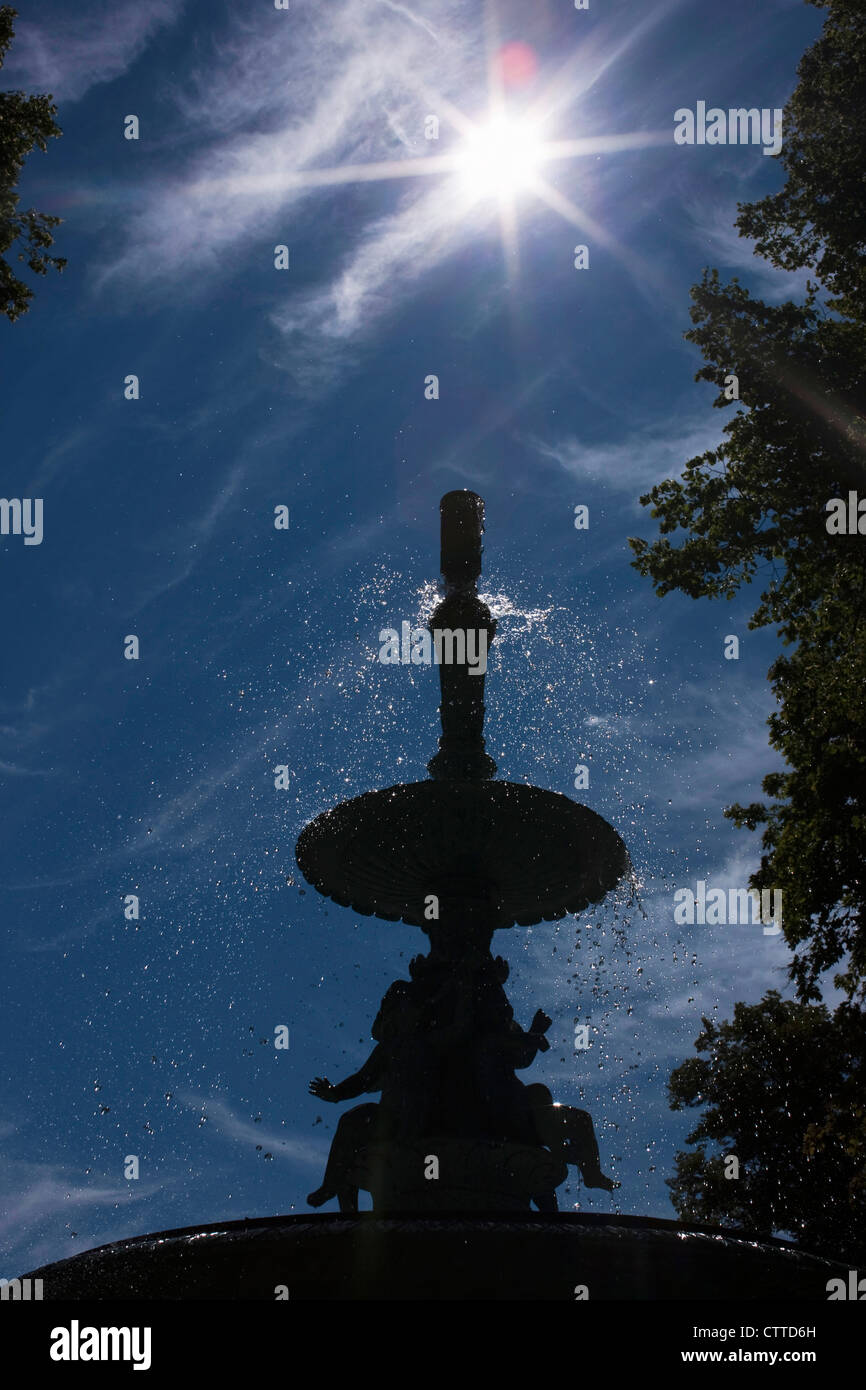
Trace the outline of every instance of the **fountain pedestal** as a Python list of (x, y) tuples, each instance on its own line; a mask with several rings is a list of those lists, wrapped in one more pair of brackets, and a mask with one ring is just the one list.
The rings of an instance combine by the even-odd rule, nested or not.
[(432, 1135), (421, 1141), (370, 1145), (365, 1151), (363, 1164), (358, 1171), (358, 1184), (371, 1192), (374, 1210), (422, 1214), (440, 1212), (530, 1212), (530, 1194), (552, 1193), (567, 1177), (567, 1164), (543, 1148), (511, 1142), (461, 1139)]

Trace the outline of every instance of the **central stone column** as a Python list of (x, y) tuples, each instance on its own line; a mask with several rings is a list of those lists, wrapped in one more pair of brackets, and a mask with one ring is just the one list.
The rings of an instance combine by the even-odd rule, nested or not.
[[(481, 573), (482, 541), (484, 518), (482, 499), (470, 491), (457, 491), (446, 494), (440, 502), (441, 530), (441, 570), (446, 592), (428, 622), (439, 663), (441, 697), (440, 714), (443, 732), (437, 753), (426, 766), (432, 778), (443, 780), (481, 780), (494, 777), (497, 766), (485, 751), (483, 728), (485, 712), (484, 695), (487, 656), (495, 636), (497, 624), (478, 595), (476, 585)], [(442, 635), (447, 632), (459, 634), (448, 646), (475, 655), (477, 673), (472, 673), (468, 660), (447, 662), (440, 659), (449, 652)], [(484, 652), (484, 672), (477, 659)]]

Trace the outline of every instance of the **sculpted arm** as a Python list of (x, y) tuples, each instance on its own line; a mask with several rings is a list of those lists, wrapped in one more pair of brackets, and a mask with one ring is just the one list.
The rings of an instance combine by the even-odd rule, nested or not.
[(334, 1103), (354, 1098), (364, 1093), (374, 1092), (381, 1089), (381, 1048), (377, 1045), (361, 1068), (355, 1073), (340, 1083), (332, 1085), (327, 1078), (319, 1077), (310, 1082), (309, 1092), (319, 1099)]

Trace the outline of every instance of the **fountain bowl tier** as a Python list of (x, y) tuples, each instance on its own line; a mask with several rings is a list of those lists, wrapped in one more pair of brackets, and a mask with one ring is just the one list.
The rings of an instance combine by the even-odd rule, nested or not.
[(600, 815), (560, 794), (531, 786), (505, 782), (431, 781), (397, 785), (342, 802), (307, 825), (297, 841), (296, 858), (303, 877), (323, 895), (359, 913), (426, 928), (425, 903), (433, 895), (466, 911), (477, 905), (493, 929), (558, 920), (600, 901), (629, 870), (628, 853), (619, 835)]

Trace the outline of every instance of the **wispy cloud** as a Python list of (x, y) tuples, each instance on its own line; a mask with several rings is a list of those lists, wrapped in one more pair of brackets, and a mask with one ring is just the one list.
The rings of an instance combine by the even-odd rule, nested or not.
[[(39, 939), (31, 934), (21, 932), (16, 943), (18, 949), (27, 954), (53, 951), (87, 939), (95, 932), (109, 923), (116, 921), (117, 913), (115, 903), (104, 905), (89, 915), (84, 922), (78, 921), (71, 927), (46, 939)], [(30, 885), (10, 885), (10, 891), (18, 891)], [(44, 881), (38, 885), (41, 889), (50, 885), (50, 881)], [(78, 876), (82, 881), (88, 877), (85, 871)], [(58, 880), (64, 886), (72, 880)]]
[[(169, 590), (184, 582), (192, 573), (207, 547), (214, 532), (238, 492), (244, 478), (245, 468), (243, 462), (235, 462), (228, 469), (202, 514), (191, 521), (171, 528), (159, 541), (159, 576), (148, 585), (130, 608), (130, 616), (137, 616), (151, 603)], [(173, 563), (166, 563), (163, 555), (173, 556)]]
[(616, 440), (600, 443), (585, 443), (574, 435), (565, 435), (552, 442), (530, 435), (525, 441), (541, 458), (557, 465), (573, 477), (601, 481), (606, 487), (633, 494), (635, 511), (643, 512), (637, 499), (640, 491), (666, 478), (679, 477), (687, 461), (719, 446), (723, 439), (724, 416), (720, 414), (713, 419), (704, 411), (672, 427), (670, 419), (655, 421)]
[(51, 769), (39, 768), (31, 769), (0, 760), (0, 774), (19, 777), (49, 777), (56, 774)]
[(404, 291), (459, 244), (466, 234), (465, 225), (456, 220), (440, 188), (412, 200), (404, 210), (379, 222), (366, 236), (340, 273), (324, 288), (292, 302), (291, 307), (273, 316), (285, 342), (280, 364), (288, 367), (303, 390), (310, 392), (325, 389), (336, 373), (352, 359), (352, 344), (370, 332), (384, 314), (399, 309)]
[[(403, 5), (386, 6), (379, 0), (353, 0), (329, 6), (326, 18), (316, 12), (295, 14), (291, 27), (275, 28), (281, 17), (274, 11), (254, 23), (237, 21), (229, 34), (213, 41), (210, 59), (198, 67), (176, 97), (186, 128), (195, 132), (195, 155), (171, 178), (162, 177), (146, 187), (123, 254), (103, 270), (99, 284), (125, 287), (200, 275), (220, 268), (219, 254), (306, 200), (322, 196), (322, 169), (407, 158), (406, 136), (413, 131), (417, 155), (441, 153), (423, 140), (423, 120), (440, 85), (459, 88), (461, 76), (483, 76), (478, 46), (452, 27), (461, 6), (442, 0), (437, 7), (436, 42), (431, 43), (431, 23), (419, 20)], [(356, 245), (367, 235), (363, 225), (352, 238)]]
[(396, 0), (379, 0), (380, 4), (393, 12), (402, 16), (411, 23), (417, 26), (438, 42), (437, 31), (425, 20), (413, 12), (409, 7), (396, 3)]
[[(679, 733), (691, 742), (682, 756), (665, 767), (659, 766), (654, 790), (657, 799), (675, 798), (680, 809), (715, 807), (720, 811), (733, 802), (760, 796), (760, 782), (769, 772), (779, 770), (783, 765), (780, 755), (770, 746), (767, 718), (776, 705), (765, 679), (749, 680), (741, 678), (735, 699), (728, 688), (711, 689), (686, 683), (676, 692), (679, 708), (692, 712), (679, 724)], [(698, 740), (706, 745), (707, 729), (711, 729), (714, 747), (701, 746), (699, 754), (695, 751)]]
[(9, 1193), (9, 1204), (0, 1216), (0, 1234), (5, 1234), (25, 1222), (35, 1222), (61, 1211), (76, 1207), (115, 1204), (121, 1201), (134, 1202), (150, 1194), (141, 1188), (133, 1189), (129, 1185), (104, 1187), (78, 1186), (59, 1179), (51, 1174), (44, 1174), (24, 1191)]
[(95, 85), (112, 81), (123, 74), (142, 53), (157, 32), (178, 20), (185, 0), (148, 0), (147, 5), (135, 0), (106, 0), (101, 4), (60, 9), (59, 5), (38, 24), (23, 20), (16, 21), (14, 42), (4, 69), (4, 78), (17, 85), (41, 92), (50, 92), (57, 102), (77, 102)]
[[(4, 1159), (0, 1163), (0, 1185), (4, 1194), (0, 1211), (0, 1239), (5, 1260), (26, 1260), (32, 1270), (44, 1259), (57, 1259), (57, 1222), (75, 1220), (81, 1239), (74, 1250), (65, 1250), (66, 1255), (76, 1253), (107, 1238), (88, 1229), (93, 1220), (99, 1225), (105, 1218), (116, 1221), (118, 1210), (148, 1200), (165, 1185), (141, 1182), (117, 1184), (83, 1184), (59, 1165)], [(6, 1278), (18, 1276), (23, 1272), (20, 1265), (8, 1265), (0, 1271)]]
[(258, 1124), (244, 1120), (233, 1111), (227, 1102), (193, 1093), (185, 1093), (179, 1097), (183, 1104), (197, 1113), (205, 1114), (216, 1131), (237, 1142), (260, 1144), (276, 1156), (304, 1163), (314, 1167), (320, 1166), (325, 1158), (327, 1145), (323, 1142), (295, 1139), (265, 1131)]

